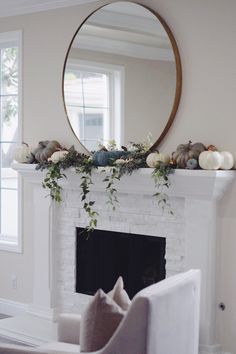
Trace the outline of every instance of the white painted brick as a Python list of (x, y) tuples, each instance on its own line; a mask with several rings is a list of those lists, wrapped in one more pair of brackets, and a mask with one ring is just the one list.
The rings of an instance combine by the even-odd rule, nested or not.
[(68, 199), (65, 204), (67, 208), (68, 207), (81, 207), (82, 209), (83, 204), (81, 200), (81, 196), (76, 194), (77, 193), (73, 194), (72, 193), (72, 197), (71, 195), (69, 202)]
[[(113, 214), (108, 215), (109, 222), (113, 224), (114, 223), (124, 223), (128, 224), (127, 215), (115, 213)], [(132, 217), (130, 221), (133, 221), (133, 219)]]
[(170, 261), (168, 261), (168, 264), (166, 266), (166, 270), (169, 271), (173, 271), (182, 272), (184, 269), (184, 264), (180, 262)]
[[(168, 277), (184, 270), (185, 264), (184, 254), (185, 250), (185, 224), (184, 220), (185, 206), (184, 198), (170, 198), (171, 205), (174, 210), (174, 216), (162, 212), (161, 208), (157, 205), (157, 201), (149, 194), (142, 195), (123, 193), (118, 193), (118, 198), (119, 202), (114, 213), (110, 206), (106, 204), (107, 200), (107, 195), (102, 191), (95, 191), (91, 193), (91, 199), (96, 201), (94, 209), (99, 212), (98, 221), (98, 229), (154, 236), (166, 237), (166, 274)], [(76, 227), (86, 227), (88, 222), (88, 218), (83, 208), (80, 191), (75, 189), (73, 190), (67, 190), (63, 192), (63, 201), (57, 209), (58, 220), (57, 218), (56, 229), (58, 240), (56, 247), (57, 253), (58, 305), (60, 309), (75, 312), (79, 306), (83, 308), (87, 300), (82, 301), (79, 294), (75, 294), (75, 263)]]
[(157, 226), (155, 225), (132, 225), (130, 228), (130, 232), (136, 234), (147, 235), (151, 236), (155, 236), (164, 237), (164, 235), (159, 231)]
[(180, 272), (178, 271), (174, 271), (168, 270), (170, 271), (166, 271), (166, 278), (176, 275)]
[(70, 214), (69, 212), (68, 215), (64, 214), (62, 214), (62, 215), (58, 221), (58, 225), (63, 224), (73, 224), (74, 220), (75, 217), (71, 215)]
[(129, 233), (130, 231), (129, 225), (127, 223), (111, 222), (104, 220), (98, 220), (98, 226), (97, 228), (101, 230), (104, 230), (118, 232), (124, 232)]
[(61, 237), (58, 242), (57, 246), (59, 250), (69, 248), (73, 249), (74, 247), (75, 249), (75, 243), (76, 245), (75, 238), (76, 237), (71, 238), (67, 237), (69, 238), (63, 238)]
[(183, 248), (185, 244), (185, 240), (181, 237), (177, 238), (177, 237), (175, 238), (171, 237), (173, 238), (168, 238), (166, 242), (167, 247), (176, 248)]
[(65, 234), (72, 235), (70, 234), (74, 235), (75, 233), (75, 227), (70, 225), (58, 225), (57, 232), (57, 233), (61, 235)]
[(178, 254), (166, 252), (165, 257), (165, 258), (169, 263), (169, 261), (182, 262), (183, 258), (183, 256)]
[[(72, 268), (74, 266), (75, 258), (76, 257), (67, 257), (62, 254), (61, 257), (61, 264), (65, 266), (66, 265), (68, 269), (71, 265)], [(64, 275), (64, 272), (63, 273)]]
[(66, 208), (62, 208), (62, 211), (60, 219), (63, 218), (69, 218), (71, 221), (71, 217), (73, 219), (74, 217), (78, 217), (79, 215), (79, 211), (78, 207), (73, 207), (75, 208), (69, 207), (64, 207)]

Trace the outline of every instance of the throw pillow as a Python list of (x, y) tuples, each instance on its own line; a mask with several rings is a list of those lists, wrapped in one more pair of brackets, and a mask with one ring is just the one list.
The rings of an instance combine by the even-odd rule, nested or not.
[(81, 324), (80, 343), (80, 348), (81, 352), (91, 352), (96, 351), (104, 347), (111, 337), (119, 325), (125, 314), (125, 313), (116, 303), (113, 299), (112, 299), (100, 289), (99, 289), (93, 298), (85, 311)]
[(124, 311), (127, 311), (130, 305), (131, 301), (127, 293), (124, 289), (124, 285), (123, 278), (120, 276), (117, 280), (117, 281), (114, 287), (108, 294)]

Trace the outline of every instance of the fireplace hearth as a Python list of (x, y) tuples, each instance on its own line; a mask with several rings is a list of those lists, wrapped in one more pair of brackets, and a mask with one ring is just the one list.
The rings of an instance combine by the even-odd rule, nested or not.
[(100, 288), (107, 292), (112, 289), (117, 279), (120, 275), (123, 277), (126, 291), (131, 299), (138, 291), (165, 278), (165, 238), (119, 232), (96, 230), (88, 237), (82, 228), (77, 228), (76, 267), (76, 292), (85, 294), (92, 295)]

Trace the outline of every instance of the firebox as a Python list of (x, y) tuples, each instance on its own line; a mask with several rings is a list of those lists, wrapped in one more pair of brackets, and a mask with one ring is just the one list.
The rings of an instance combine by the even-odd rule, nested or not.
[(123, 277), (126, 290), (131, 299), (139, 291), (144, 288), (165, 278), (165, 253), (166, 243), (165, 238), (109, 231), (96, 230), (88, 236), (83, 228), (77, 228), (76, 265), (76, 292), (85, 294), (92, 295), (100, 288), (107, 292), (112, 289), (119, 275)]

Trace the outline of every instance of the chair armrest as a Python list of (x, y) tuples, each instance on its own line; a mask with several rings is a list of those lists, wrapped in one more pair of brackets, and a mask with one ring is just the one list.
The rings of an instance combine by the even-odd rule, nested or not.
[(0, 354), (46, 354), (42, 352), (41, 352), (34, 348), (21, 345), (8, 344), (0, 343)]
[(76, 314), (61, 314), (60, 316), (59, 314), (58, 325), (58, 340), (61, 342), (69, 343), (74, 344), (79, 344), (80, 340), (80, 328), (81, 316)]

